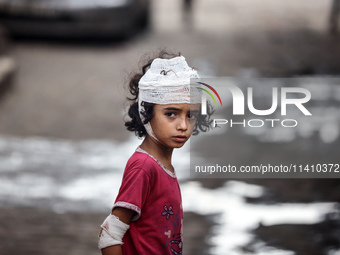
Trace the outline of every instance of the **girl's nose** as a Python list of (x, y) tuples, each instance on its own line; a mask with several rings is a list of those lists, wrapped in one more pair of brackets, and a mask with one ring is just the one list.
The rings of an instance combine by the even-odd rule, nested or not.
[(180, 130), (186, 131), (188, 128), (189, 123), (188, 122), (186, 117), (180, 117), (178, 120), (178, 124), (177, 129)]

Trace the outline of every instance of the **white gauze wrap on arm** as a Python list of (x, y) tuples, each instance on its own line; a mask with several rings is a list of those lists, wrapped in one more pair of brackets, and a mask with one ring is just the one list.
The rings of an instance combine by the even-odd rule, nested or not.
[(102, 249), (109, 246), (117, 245), (121, 245), (123, 244), (122, 240), (124, 235), (129, 228), (129, 225), (124, 223), (123, 222), (119, 220), (119, 218), (111, 214), (104, 220), (104, 221), (101, 226), (102, 229), (99, 235), (98, 248)]

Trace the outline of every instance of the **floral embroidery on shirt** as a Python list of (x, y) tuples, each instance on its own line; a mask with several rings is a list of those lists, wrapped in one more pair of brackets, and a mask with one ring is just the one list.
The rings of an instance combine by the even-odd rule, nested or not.
[(164, 216), (166, 216), (167, 221), (168, 220), (170, 219), (170, 215), (174, 215), (174, 211), (173, 213), (172, 208), (173, 208), (171, 204), (169, 207), (169, 208), (165, 205), (163, 206), (164, 210), (161, 215)]

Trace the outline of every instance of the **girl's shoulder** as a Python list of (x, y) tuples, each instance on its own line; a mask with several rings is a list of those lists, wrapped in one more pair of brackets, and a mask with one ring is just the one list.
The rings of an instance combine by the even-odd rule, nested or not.
[(138, 170), (142, 170), (148, 174), (149, 175), (153, 175), (156, 173), (162, 172), (164, 171), (172, 177), (176, 177), (175, 173), (173, 173), (169, 170), (164, 167), (157, 159), (143, 150), (139, 147), (137, 147), (137, 148), (133, 154), (129, 159), (127, 163), (126, 170), (127, 171), (134, 169)]
[(133, 154), (132, 154), (127, 163), (127, 166), (131, 165), (135, 167), (142, 167), (143, 169), (143, 166), (151, 164), (155, 164), (149, 154), (144, 151), (138, 147), (137, 148)]

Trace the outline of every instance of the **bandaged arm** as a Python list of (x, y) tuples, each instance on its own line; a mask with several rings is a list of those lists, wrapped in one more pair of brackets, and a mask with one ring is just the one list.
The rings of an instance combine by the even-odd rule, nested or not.
[(101, 226), (102, 230), (99, 236), (98, 246), (99, 250), (109, 246), (117, 245), (121, 245), (123, 244), (122, 240), (124, 235), (129, 228), (129, 225), (119, 220), (119, 218), (114, 215), (110, 214), (104, 221)]
[(120, 249), (122, 243), (122, 239), (129, 227), (131, 220), (134, 215), (134, 211), (124, 208), (116, 207), (110, 215), (106, 218), (101, 226), (101, 231), (99, 235), (99, 240), (98, 245), (99, 249), (102, 249), (102, 254), (115, 254), (117, 253), (112, 253), (107, 250)]

